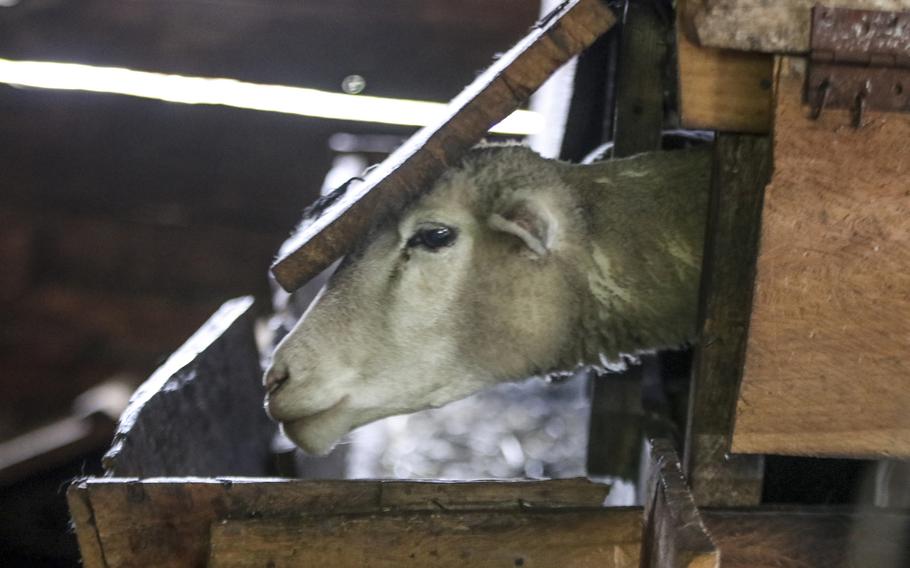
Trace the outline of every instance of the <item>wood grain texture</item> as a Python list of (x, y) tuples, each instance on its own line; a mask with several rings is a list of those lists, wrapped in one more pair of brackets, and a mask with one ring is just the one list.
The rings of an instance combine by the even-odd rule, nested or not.
[(503, 119), (523, 102), (558, 68), (589, 45), (613, 25), (615, 18), (603, 0), (572, 0), (559, 7), (451, 101), (449, 115), (419, 131), (368, 175), (365, 181), (351, 189), (317, 218), (305, 222), (284, 245), (272, 270), (279, 283), (289, 291), (296, 289), (348, 251), (366, 232), (374, 220), (397, 210), (420, 193), (486, 133), (488, 129)]
[(85, 481), (77, 481), (68, 487), (66, 493), (67, 501), (75, 531), (82, 560), (82, 565), (88, 568), (107, 568), (99, 540), (98, 533)]
[(752, 295), (764, 190), (771, 174), (771, 146), (769, 138), (764, 136), (720, 134), (716, 138), (699, 305), (699, 339), (695, 348), (690, 391), (684, 462), (694, 499), (701, 506), (739, 506), (759, 504), (762, 492), (763, 462), (762, 456), (734, 455), (729, 454), (734, 412), (738, 395), (752, 301)]
[(848, 111), (825, 110), (817, 122), (808, 118), (808, 107), (801, 102), (805, 60), (784, 57), (777, 72), (773, 180), (766, 190), (756, 285), (743, 379), (737, 407), (733, 452), (835, 456), (910, 457), (910, 245), (910, 157), (910, 114), (866, 112), (864, 128), (852, 129)]
[(684, 16), (689, 5), (698, 1), (687, 0), (677, 11), (677, 50), (679, 85), (679, 106), (681, 123), (685, 128), (715, 130), (727, 132), (764, 133), (769, 131), (771, 123), (771, 83), (773, 60), (769, 55), (705, 47), (700, 46), (691, 39), (684, 22)]
[(793, 509), (760, 508), (756, 509), (732, 510), (706, 509), (702, 513), (705, 523), (720, 548), (723, 568), (803, 568), (812, 567), (841, 568), (860, 567), (895, 568), (905, 567), (910, 560), (910, 551), (907, 547), (907, 536), (910, 532), (910, 516), (904, 513), (876, 511), (858, 512), (836, 511), (821, 506)]
[[(580, 479), (534, 482), (462, 482), (444, 483), (358, 480), (348, 481), (306, 481), (252, 478), (165, 478), (141, 480), (128, 478), (87, 479), (77, 483), (78, 495), (86, 506), (72, 511), (80, 541), (94, 533), (109, 567), (134, 566), (179, 567), (204, 565), (208, 556), (210, 524), (227, 519), (268, 519), (308, 516), (454, 512), (480, 509), (514, 513), (522, 511), (552, 512), (557, 511), (600, 510), (609, 487)], [(637, 508), (638, 523), (640, 529), (641, 510)]]
[(720, 568), (720, 555), (717, 548), (704, 524), (699, 511), (688, 488), (678, 456), (671, 442), (666, 439), (651, 439), (650, 444), (652, 467), (644, 518), (645, 523), (642, 541), (642, 568)]
[(636, 508), (612, 508), (586, 511), (516, 512), (491, 511), (416, 513), (388, 515), (355, 515), (322, 517), (317, 519), (295, 518), (266, 521), (225, 521), (212, 526), (209, 566), (218, 567), (263, 566), (320, 566), (390, 568), (402, 566), (481, 567), (487, 566), (638, 568), (642, 513)]
[(269, 442), (277, 428), (264, 412), (259, 353), (253, 334), (252, 297), (243, 297), (226, 303), (137, 390), (120, 419), (112, 446), (102, 462), (111, 475), (145, 477), (175, 475), (215, 476), (220, 475), (265, 475), (269, 457)]
[[(687, 0), (691, 5), (686, 12), (687, 28), (693, 31), (697, 43), (703, 46), (771, 53), (802, 53), (808, 51), (810, 42), (811, 9), (819, 0), (791, 0), (772, 2), (765, 0)], [(910, 11), (910, 0), (826, 0), (820, 4), (827, 6), (873, 10)]]

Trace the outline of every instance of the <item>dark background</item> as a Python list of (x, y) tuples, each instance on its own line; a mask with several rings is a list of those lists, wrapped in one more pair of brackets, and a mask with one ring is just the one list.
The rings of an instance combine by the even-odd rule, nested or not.
[[(116, 375), (142, 380), (227, 298), (252, 293), (269, 305), (268, 265), (305, 206), (314, 199), (334, 156), (327, 139), (335, 133), (409, 135), (414, 129), (316, 119), (222, 107), (176, 104), (114, 95), (18, 88), (0, 83), (0, 429), (0, 443), (70, 413), (74, 396)], [(69, 62), (316, 88), (340, 92), (343, 78), (354, 73), (366, 77), (368, 95), (447, 101), (527, 31), (537, 17), (539, 3), (528, 0), (394, 0), (374, 1), (220, 0), (25, 0), (0, 10), (0, 59)], [(65, 481), (78, 473), (98, 473), (100, 449), (10, 486), (0, 487), (0, 565), (67, 565), (75, 562), (75, 540), (66, 532)]]

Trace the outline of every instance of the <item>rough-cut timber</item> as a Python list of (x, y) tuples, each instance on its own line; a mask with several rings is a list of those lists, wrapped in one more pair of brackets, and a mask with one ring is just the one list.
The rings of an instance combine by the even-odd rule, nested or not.
[(757, 0), (687, 0), (689, 6), (685, 13), (687, 28), (693, 30), (698, 43), (703, 46), (773, 53), (804, 53), (810, 49), (811, 10), (814, 5), (821, 4), (825, 6), (872, 10), (905, 11), (910, 9), (910, 0), (807, 0), (787, 0), (779, 1)]
[(603, 568), (639, 568), (640, 510), (627, 508), (603, 508), (598, 510), (533, 512), (527, 511), (489, 511), (413, 513), (390, 515), (360, 515), (330, 516), (317, 519), (295, 518), (266, 521), (226, 521), (212, 526), (211, 549), (208, 565), (214, 567), (295, 566), (301, 567), (334, 566), (341, 568), (386, 568), (434, 566), (442, 567), (555, 566), (570, 568), (597, 566)]
[(648, 498), (645, 504), (644, 527), (642, 542), (642, 568), (720, 568), (720, 554), (705, 526), (687, 485), (677, 453), (668, 439), (650, 439), (651, 463), (651, 478), (648, 482)]
[(112, 475), (146, 477), (176, 475), (214, 476), (219, 475), (265, 475), (268, 458), (269, 442), (276, 428), (263, 410), (259, 353), (253, 336), (251, 307), (252, 297), (243, 297), (226, 303), (136, 391), (120, 420), (113, 444), (103, 461), (106, 470)]
[[(210, 526), (228, 519), (253, 519), (270, 520), (311, 518), (316, 526), (324, 519), (339, 515), (400, 515), (406, 513), (453, 513), (474, 510), (505, 513), (505, 519), (520, 512), (549, 513), (580, 511), (599, 512), (610, 487), (579, 479), (532, 482), (489, 482), (443, 483), (387, 481), (301, 481), (233, 478), (201, 479), (174, 478), (145, 480), (117, 478), (79, 480), (69, 488), (68, 495), (86, 566), (106, 566), (112, 568), (126, 566), (185, 567), (205, 565), (208, 556)], [(640, 508), (616, 514), (623, 519), (630, 538), (626, 547), (617, 550), (636, 561), (641, 514)]]
[[(627, 6), (622, 24), (616, 85), (613, 140), (613, 156), (619, 158), (660, 149), (664, 114), (664, 80), (668, 58), (668, 23), (653, 4), (645, 3), (632, 3)], [(587, 465), (589, 473), (619, 478), (633, 483), (638, 481), (643, 441), (642, 366), (634, 366), (620, 373), (594, 376)]]
[(771, 84), (773, 57), (765, 54), (702, 47), (693, 41), (684, 25), (685, 5), (678, 8), (677, 25), (677, 53), (679, 84), (679, 108), (681, 124), (687, 128), (749, 133), (765, 133), (769, 131), (771, 122)]
[(307, 220), (284, 245), (272, 270), (280, 284), (287, 290), (294, 290), (348, 251), (375, 220), (398, 209), (422, 190), (484, 135), (489, 128), (503, 119), (529, 97), (557, 68), (588, 46), (615, 23), (614, 15), (602, 0), (570, 0), (540, 21), (528, 35), (502, 56), (451, 102), (449, 115), (419, 131), (368, 175), (364, 183), (356, 185), (315, 219)]
[(716, 141), (700, 294), (699, 319), (699, 340), (696, 345), (692, 373), (684, 460), (685, 470), (695, 501), (701, 506), (741, 506), (758, 504), (761, 500), (763, 465), (762, 456), (729, 454), (734, 413), (739, 389), (750, 313), (764, 190), (771, 173), (771, 140), (763, 136), (719, 134)]
[(737, 405), (733, 452), (835, 456), (910, 457), (910, 387), (910, 209), (910, 152), (910, 114), (866, 112), (863, 128), (853, 129), (848, 110), (826, 110), (813, 121), (801, 94), (805, 76), (805, 60), (784, 57), (777, 72), (773, 177), (765, 196), (755, 292), (743, 379)]
[(765, 507), (757, 509), (729, 510), (709, 509), (702, 511), (704, 521), (721, 552), (722, 568), (804, 568), (813, 567), (836, 568), (870, 567), (889, 568), (906, 567), (910, 561), (910, 551), (907, 547), (907, 536), (910, 532), (910, 517), (905, 513), (880, 511), (853, 512), (822, 507), (782, 508)]

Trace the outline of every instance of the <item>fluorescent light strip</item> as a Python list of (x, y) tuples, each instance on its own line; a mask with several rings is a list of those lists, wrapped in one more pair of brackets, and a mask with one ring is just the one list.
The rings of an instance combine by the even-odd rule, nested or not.
[[(217, 79), (171, 75), (117, 68), (64, 63), (29, 61), (15, 61), (0, 59), (0, 82), (21, 86), (118, 94), (188, 104), (208, 104), (321, 118), (412, 126), (423, 126), (438, 121), (447, 111), (447, 104), (433, 102), (336, 93), (306, 88), (248, 83), (231, 79)], [(490, 130), (496, 133), (527, 135), (539, 132), (543, 118), (536, 112), (518, 110)]]

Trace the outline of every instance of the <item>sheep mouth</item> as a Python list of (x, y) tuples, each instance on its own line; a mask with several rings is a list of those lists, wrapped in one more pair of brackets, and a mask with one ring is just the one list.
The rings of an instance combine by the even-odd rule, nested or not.
[(267, 407), (269, 415), (275, 420), (285, 424), (291, 425), (299, 423), (304, 423), (316, 421), (341, 407), (348, 400), (349, 396), (345, 395), (329, 406), (320, 410), (299, 413), (283, 412), (275, 413), (272, 402), (273, 397), (271, 393), (267, 399)]

